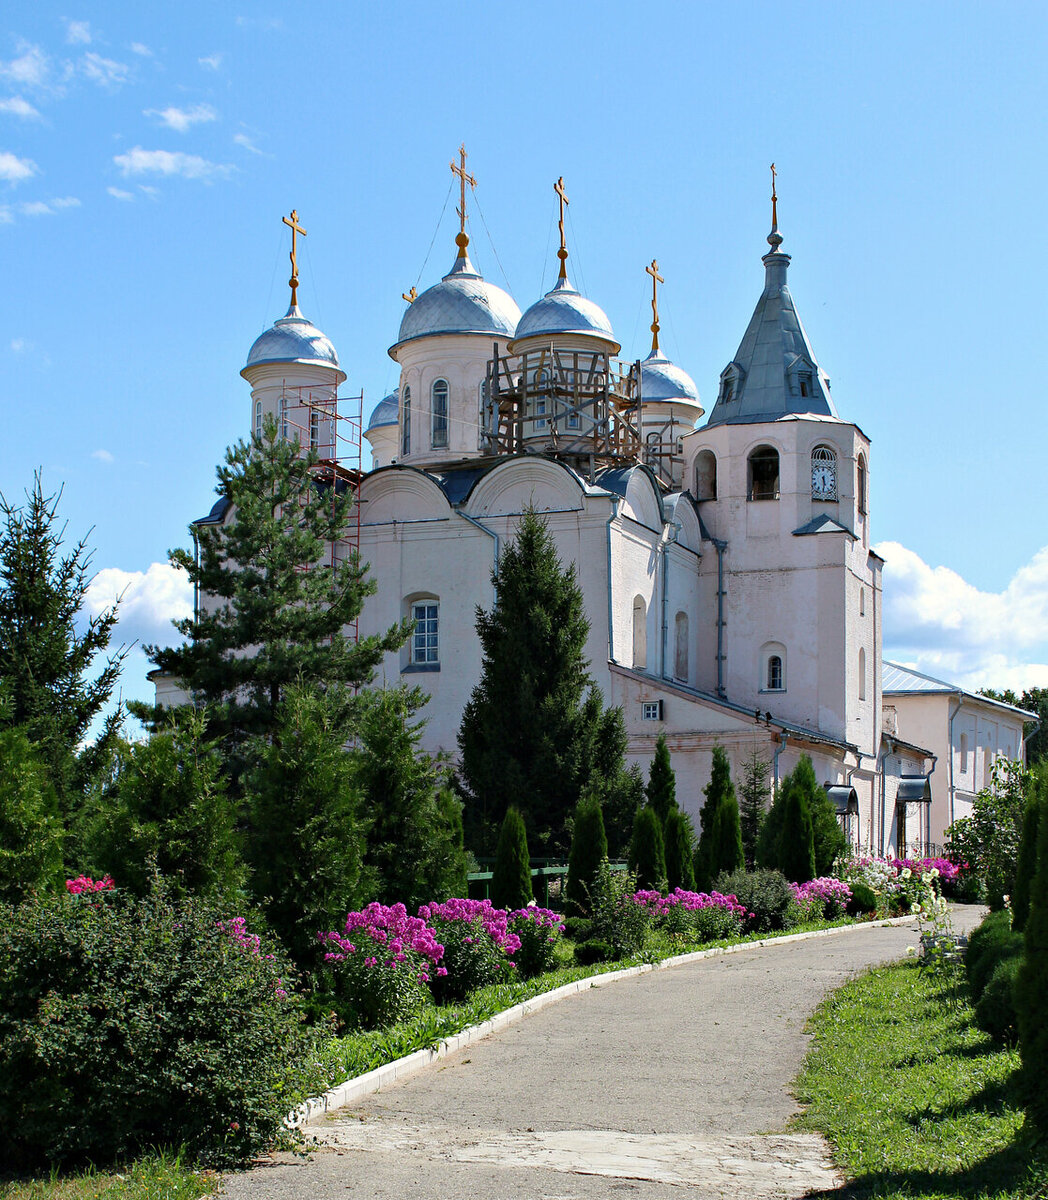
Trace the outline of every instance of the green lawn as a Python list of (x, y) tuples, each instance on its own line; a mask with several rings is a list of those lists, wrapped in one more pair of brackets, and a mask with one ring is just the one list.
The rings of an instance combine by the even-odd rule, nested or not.
[(0, 1180), (0, 1200), (196, 1200), (213, 1192), (217, 1183), (217, 1176), (209, 1172), (193, 1172), (183, 1167), (176, 1157), (160, 1156), (141, 1160), (123, 1172), (86, 1172), (4, 1182)]
[(973, 1025), (962, 982), (954, 992), (910, 961), (871, 971), (829, 996), (809, 1022), (814, 1041), (794, 1093), (807, 1107), (797, 1126), (823, 1133), (835, 1147), (837, 1161), (851, 1182), (841, 1195), (858, 1198), (953, 1200), (964, 1197), (1007, 1200), (1048, 1196), (1048, 1159), (1036, 1157), (1022, 1132), (1023, 1114), (1016, 1097), (1017, 1051), (1001, 1049)]

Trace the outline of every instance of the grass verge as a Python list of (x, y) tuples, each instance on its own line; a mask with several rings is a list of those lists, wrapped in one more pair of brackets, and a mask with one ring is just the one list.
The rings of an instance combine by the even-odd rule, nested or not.
[(814, 1041), (794, 1093), (807, 1108), (796, 1126), (823, 1133), (834, 1146), (837, 1160), (851, 1182), (836, 1196), (867, 1200), (960, 1200), (1021, 1200), (1048, 1195), (1048, 1161), (1036, 1155), (1022, 1130), (1023, 1112), (1016, 1095), (1018, 1052), (999, 1048), (973, 1024), (963, 982), (950, 987), (909, 961), (873, 970), (830, 995), (816, 1011), (808, 1025)]
[(45, 1177), (0, 1181), (0, 1200), (197, 1200), (214, 1192), (217, 1177), (214, 1173), (192, 1171), (184, 1167), (177, 1156), (160, 1154), (154, 1157), (140, 1160), (123, 1172), (99, 1172), (91, 1170), (69, 1175), (54, 1174)]

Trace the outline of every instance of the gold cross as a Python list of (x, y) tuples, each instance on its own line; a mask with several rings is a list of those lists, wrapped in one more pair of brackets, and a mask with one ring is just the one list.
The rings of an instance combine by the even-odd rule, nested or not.
[(465, 190), (467, 182), (474, 189), (476, 185), (476, 179), (465, 171), (465, 166), (467, 155), (463, 143), (460, 147), (460, 166), (451, 161), (450, 168), (460, 180), (460, 205), (457, 211), (460, 218), (460, 231), (456, 238), (456, 243), (459, 247), (459, 257), (465, 257), (466, 249), (469, 239), (465, 232), (466, 218), (466, 209)]
[(652, 354), (657, 353), (659, 346), (658, 337), (660, 326), (658, 317), (657, 300), (657, 284), (666, 280), (658, 273), (657, 261), (653, 259), (651, 265), (645, 268), (646, 272), (652, 276), (652, 298), (651, 303), (653, 314), (653, 322), (650, 328), (653, 334)]
[(773, 206), (772, 223), (773, 231), (777, 231), (777, 207), (776, 180), (777, 170), (773, 161), (770, 168), (772, 176), (773, 187), (771, 200)]
[(558, 256), (560, 260), (560, 267), (559, 278), (566, 279), (566, 260), (568, 256), (566, 245), (564, 222), (564, 209), (570, 202), (566, 194), (563, 182), (563, 177), (559, 177), (557, 182), (554, 186), (554, 191), (558, 195), (560, 208), (559, 217), (560, 247), (558, 251)]
[(292, 210), (290, 217), (282, 217), (282, 221), (292, 229), (292, 241), (290, 254), (291, 268), (291, 276), (289, 283), (292, 292), (291, 303), (292, 308), (297, 306), (297, 288), (299, 283), (297, 269), (297, 258), (296, 235), (307, 236), (307, 232), (298, 223), (297, 210)]
[(414, 302), (418, 295), (416, 286), (413, 285), (408, 293), (402, 293), (402, 298), (410, 304)]

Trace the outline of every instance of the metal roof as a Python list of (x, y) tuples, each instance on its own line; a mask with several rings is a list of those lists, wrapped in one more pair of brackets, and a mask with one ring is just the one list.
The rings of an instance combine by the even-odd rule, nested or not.
[(303, 316), (297, 306), (293, 305), (287, 313), (256, 339), (249, 352), (245, 369), (266, 363), (300, 363), (339, 368), (339, 360), (333, 344), (325, 335)]
[(815, 516), (804, 525), (793, 531), (793, 536), (804, 536), (829, 532), (843, 532), (853, 539), (857, 540), (856, 534), (838, 521), (827, 514), (823, 513)]
[(896, 797), (896, 802), (917, 803), (931, 803), (932, 797), (930, 779), (924, 776), (900, 776)]
[(566, 277), (559, 279), (552, 290), (526, 310), (517, 325), (514, 340), (541, 335), (580, 335), (597, 337), (614, 345), (616, 352), (620, 349), (607, 316), (599, 306), (580, 294)]
[(1037, 714), (974, 692), (923, 673), (904, 665), (883, 660), (882, 691), (885, 696), (892, 694), (931, 694), (960, 695), (987, 705), (994, 706), (1030, 720), (1040, 720)]
[(825, 789), (838, 815), (857, 815), (859, 811), (858, 799), (856, 789), (849, 785), (832, 785), (826, 784)]
[(373, 429), (386, 426), (397, 425), (399, 421), (399, 396), (395, 390), (377, 403), (371, 414), (364, 432), (366, 433)]
[(701, 407), (697, 386), (688, 374), (655, 350), (641, 363), (641, 394), (643, 403), (671, 401), (687, 402), (698, 408), (697, 416), (701, 416), (704, 411)]

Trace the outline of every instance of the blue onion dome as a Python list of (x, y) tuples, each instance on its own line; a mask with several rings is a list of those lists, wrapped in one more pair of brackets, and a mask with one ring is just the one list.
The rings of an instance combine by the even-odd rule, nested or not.
[(388, 352), (396, 361), (398, 349), (407, 342), (426, 337), (451, 334), (476, 334), (488, 337), (512, 337), (520, 316), (520, 310), (511, 296), (501, 288), (487, 281), (477, 272), (463, 249), (451, 270), (441, 281), (420, 294), (409, 306), (402, 319), (397, 342)]
[(303, 316), (296, 305), (292, 305), (285, 316), (276, 321), (273, 326), (258, 337), (252, 346), (244, 369), (268, 363), (291, 363), (313, 365), (339, 369), (339, 360), (333, 344), (325, 335)]
[(395, 390), (378, 402), (371, 414), (366, 428), (365, 433), (380, 427), (398, 425), (399, 417), (399, 395)]
[(702, 412), (697, 386), (687, 373), (655, 349), (641, 364), (641, 389), (642, 403), (655, 402), (669, 402), (688, 403), (699, 408), (699, 416)]
[(536, 336), (584, 335), (598, 338), (613, 345), (615, 354), (621, 348), (615, 337), (608, 317), (598, 305), (580, 294), (565, 276), (559, 279), (551, 291), (525, 311), (516, 327), (515, 340)]

